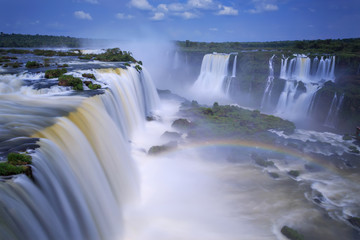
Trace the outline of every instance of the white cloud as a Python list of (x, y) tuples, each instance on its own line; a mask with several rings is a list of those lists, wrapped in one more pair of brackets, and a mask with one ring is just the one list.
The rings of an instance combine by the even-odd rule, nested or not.
[(97, 4), (100, 3), (96, 0), (83, 0), (86, 2), (93, 4)]
[(187, 7), (183, 4), (177, 3), (173, 3), (168, 6), (169, 10), (174, 11), (184, 11), (186, 8)]
[(198, 18), (199, 16), (191, 12), (185, 11), (187, 12), (180, 13), (176, 15), (183, 17), (185, 19), (189, 19)]
[(83, 12), (85, 11), (75, 11), (74, 14), (75, 17), (81, 19), (88, 20), (92, 20), (92, 18), (90, 14), (88, 13)]
[(157, 21), (163, 20), (165, 18), (165, 14), (161, 12), (156, 12), (153, 17), (149, 18), (152, 20)]
[(118, 19), (130, 19), (134, 18), (134, 16), (127, 14), (122, 13), (118, 13), (114, 16)]
[(193, 8), (206, 9), (208, 9), (214, 6), (214, 2), (211, 0), (188, 0), (187, 5), (188, 5)]
[(210, 31), (218, 31), (218, 28), (209, 28)]
[(151, 4), (146, 0), (131, 0), (129, 4), (134, 7), (142, 10), (152, 10), (153, 8)]
[(217, 15), (238, 15), (238, 10), (237, 10), (232, 7), (227, 6), (219, 5), (220, 10), (217, 13)]
[(253, 9), (248, 10), (249, 13), (254, 13), (252, 14), (260, 13), (268, 11), (277, 11), (279, 9), (277, 5), (273, 2), (275, 1), (265, 0), (253, 0), (251, 1), (255, 4), (255, 8)]
[(160, 4), (157, 6), (157, 10), (160, 11), (164, 12), (168, 12), (169, 10), (166, 4)]

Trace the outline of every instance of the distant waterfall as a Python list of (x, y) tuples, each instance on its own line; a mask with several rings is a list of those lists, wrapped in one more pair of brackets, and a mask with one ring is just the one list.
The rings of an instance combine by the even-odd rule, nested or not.
[(200, 74), (199, 76), (193, 85), (192, 88), (193, 91), (204, 95), (224, 96), (228, 93), (226, 92), (229, 87), (229, 80), (228, 82), (229, 74), (228, 66), (229, 64), (230, 54), (222, 54), (214, 53), (212, 54), (206, 54), (203, 59)]
[(261, 105), (260, 109), (263, 109), (264, 107), (265, 102), (268, 101), (271, 96), (271, 91), (273, 86), (274, 74), (273, 64), (273, 60), (275, 56), (274, 54), (269, 60), (269, 74), (268, 76), (266, 85), (264, 93), (262, 98)]
[(236, 73), (237, 61), (237, 55), (235, 55), (234, 60), (232, 72), (232, 77), (236, 77)]
[(316, 57), (312, 60), (305, 55), (295, 54), (293, 58), (282, 58), (281, 63), (280, 78), (286, 80), (293, 80), (307, 82), (335, 81), (334, 70), (335, 72), (335, 56), (331, 57), (327, 57), (321, 56), (320, 60)]
[(330, 106), (327, 116), (325, 120), (324, 126), (330, 127), (334, 128), (336, 123), (337, 117), (338, 119), (338, 114), (342, 105), (343, 100), (344, 98), (344, 94), (341, 95), (339, 99), (338, 100), (337, 93), (335, 93)]
[[(122, 208), (138, 194), (137, 172), (132, 162), (128, 137), (137, 123), (141, 125), (147, 112), (152, 112), (158, 101), (157, 93), (146, 73), (138, 73), (133, 67), (126, 69), (99, 70), (95, 72), (98, 80), (109, 86), (105, 93), (91, 97), (73, 96), (55, 96), (48, 93), (28, 96), (12, 87), (16, 91), (0, 96), (0, 112), (2, 116), (0, 126), (11, 131), (5, 136), (30, 136), (35, 139), (41, 139), (36, 143), (41, 147), (32, 152), (34, 182), (22, 175), (10, 181), (0, 182), (0, 212), (1, 216), (0, 239), (120, 239), (123, 233), (122, 224)], [(18, 129), (5, 127), (9, 122), (16, 124)], [(0, 76), (0, 82), (9, 85), (5, 82)]]

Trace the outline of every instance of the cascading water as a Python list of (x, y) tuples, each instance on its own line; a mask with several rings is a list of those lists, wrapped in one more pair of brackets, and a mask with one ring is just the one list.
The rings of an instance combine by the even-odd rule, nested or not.
[[(334, 73), (335, 69), (335, 56), (331, 57), (321, 57), (320, 61), (316, 56), (313, 60), (305, 55), (294, 54), (295, 58), (286, 58), (284, 56), (281, 60), (280, 78), (286, 81), (284, 88), (279, 98), (275, 112), (281, 116), (294, 120), (304, 119), (309, 113), (313, 103), (314, 95), (316, 93), (317, 89), (321, 87), (323, 82), (328, 81), (334, 81), (335, 77)], [(300, 81), (302, 86), (299, 85)]]
[(333, 128), (335, 127), (336, 121), (338, 117), (339, 112), (344, 98), (344, 94), (341, 95), (339, 99), (338, 100), (337, 93), (334, 93), (334, 96), (331, 103), (327, 116), (325, 120), (324, 126), (330, 127)]
[(273, 87), (274, 73), (273, 64), (273, 60), (275, 56), (274, 54), (269, 60), (269, 74), (268, 76), (266, 85), (263, 97), (262, 98), (260, 110), (264, 108), (264, 104), (270, 99), (271, 95), (272, 87)]
[[(0, 239), (119, 239), (123, 233), (122, 224), (122, 208), (136, 196), (138, 191), (137, 174), (130, 155), (129, 137), (136, 126), (144, 121), (145, 115), (153, 111), (158, 101), (157, 93), (146, 73), (138, 73), (133, 67), (127, 69), (99, 70), (95, 72), (99, 82), (105, 83), (108, 87), (104, 94), (91, 97), (71, 96), (59, 97), (48, 91), (45, 95), (37, 91), (19, 91), (30, 87), (10, 84), (3, 75), (0, 81), (7, 86), (7, 93), (0, 98), (2, 137), (32, 137), (29, 139), (41, 139), (36, 143), (41, 147), (30, 153), (33, 157), (33, 170), (34, 182), (23, 175), (0, 183), (1, 198), (0, 203), (1, 220), (0, 227)], [(15, 129), (8, 124), (19, 125)]]
[(232, 76), (233, 78), (236, 77), (237, 62), (237, 55), (235, 55), (233, 65), (232, 72)]
[(195, 82), (192, 87), (192, 91), (199, 94), (207, 96), (213, 96), (224, 97), (226, 96), (229, 83), (228, 79), (229, 75), (228, 65), (229, 65), (230, 54), (222, 54), (215, 53), (211, 54), (206, 54), (203, 59), (201, 67), (200, 75)]
[(305, 55), (298, 54), (294, 54), (294, 58), (282, 58), (281, 63), (280, 78), (286, 80), (293, 80), (305, 82), (312, 82), (331, 81), (335, 80), (334, 70), (335, 72), (335, 56), (331, 57), (327, 57), (321, 56), (320, 62), (316, 56), (313, 60)]

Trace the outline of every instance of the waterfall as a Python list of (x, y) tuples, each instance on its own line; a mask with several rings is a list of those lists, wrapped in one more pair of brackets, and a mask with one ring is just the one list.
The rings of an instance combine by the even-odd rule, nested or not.
[(237, 59), (237, 55), (235, 55), (234, 60), (232, 72), (232, 77), (236, 77), (236, 73)]
[(262, 98), (260, 110), (264, 108), (265, 101), (266, 102), (270, 99), (271, 95), (271, 91), (273, 86), (274, 74), (273, 63), (273, 59), (275, 56), (274, 54), (269, 60), (269, 74), (268, 76), (266, 85), (264, 93)]
[(337, 93), (335, 92), (326, 118), (324, 123), (324, 127), (325, 126), (333, 128), (335, 127), (336, 121), (338, 117), (339, 112), (344, 98), (344, 94), (341, 95), (339, 99), (338, 100)]
[(202, 62), (200, 74), (195, 82), (192, 87), (192, 91), (198, 93), (208, 96), (226, 96), (226, 89), (228, 89), (229, 83), (228, 79), (229, 75), (228, 65), (229, 65), (230, 54), (222, 54), (215, 53), (211, 54), (206, 54), (204, 57)]
[[(138, 73), (133, 67), (126, 69), (95, 70), (96, 78), (108, 87), (103, 94), (91, 97), (75, 96), (57, 96), (50, 93), (24, 96), (31, 91), (21, 91), (17, 88), (10, 88), (15, 91), (0, 96), (0, 126), (6, 137), (29, 137), (39, 139), (37, 143), (40, 147), (32, 152), (34, 181), (23, 175), (17, 176), (11, 180), (0, 182), (0, 216), (0, 239), (119, 239), (122, 235), (122, 209), (124, 205), (129, 204), (138, 193), (137, 174), (130, 155), (129, 137), (136, 126), (143, 122), (146, 114), (153, 111), (158, 101), (157, 93), (145, 71)], [(0, 77), (0, 83), (7, 84), (4, 77)]]
[(312, 101), (314, 95), (318, 89), (318, 85), (308, 84), (303, 84), (307, 91), (297, 94), (300, 86), (298, 82), (290, 81), (286, 81), (284, 88), (279, 98), (275, 111), (275, 113), (282, 117), (292, 120), (302, 120), (306, 119), (308, 111), (311, 106)]
[(280, 78), (286, 80), (293, 80), (305, 82), (311, 82), (332, 81), (336, 80), (334, 75), (335, 69), (335, 56), (330, 57), (326, 57), (322, 56), (320, 60), (316, 56), (313, 60), (305, 55), (301, 54), (294, 54), (294, 58), (290, 58), (290, 62), (288, 65), (289, 58), (283, 58), (281, 61), (281, 65)]

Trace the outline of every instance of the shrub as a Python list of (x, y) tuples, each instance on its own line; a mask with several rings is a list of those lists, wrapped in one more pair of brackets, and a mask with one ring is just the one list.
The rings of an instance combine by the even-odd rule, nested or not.
[(31, 164), (32, 162), (32, 157), (29, 155), (18, 153), (9, 153), (7, 157), (8, 161), (9, 164), (16, 165), (22, 165)]
[(1, 164), (0, 162), (0, 175), (3, 176), (8, 176), (13, 175), (20, 174), (25, 172), (27, 168), (26, 166), (15, 166), (6, 162), (2, 162)]
[(26, 67), (29, 68), (38, 68), (42, 65), (41, 64), (35, 61), (29, 61), (26, 63)]
[(63, 75), (59, 77), (59, 80), (58, 85), (61, 86), (72, 86), (74, 90), (77, 90), (82, 91), (83, 89), (83, 84), (80, 78), (76, 78), (71, 75)]
[(67, 71), (64, 67), (63, 69), (55, 69), (47, 70), (45, 73), (45, 78), (57, 78), (61, 76), (66, 73), (67, 73)]
[(92, 84), (92, 83), (88, 85), (89, 89), (94, 90), (102, 88), (101, 87), (101, 85), (97, 84)]
[(142, 68), (140, 65), (135, 65), (135, 69), (139, 72), (143, 69)]
[(81, 75), (83, 76), (81, 77), (90, 78), (94, 80), (96, 80), (95, 76), (94, 75), (94, 74), (85, 73)]

